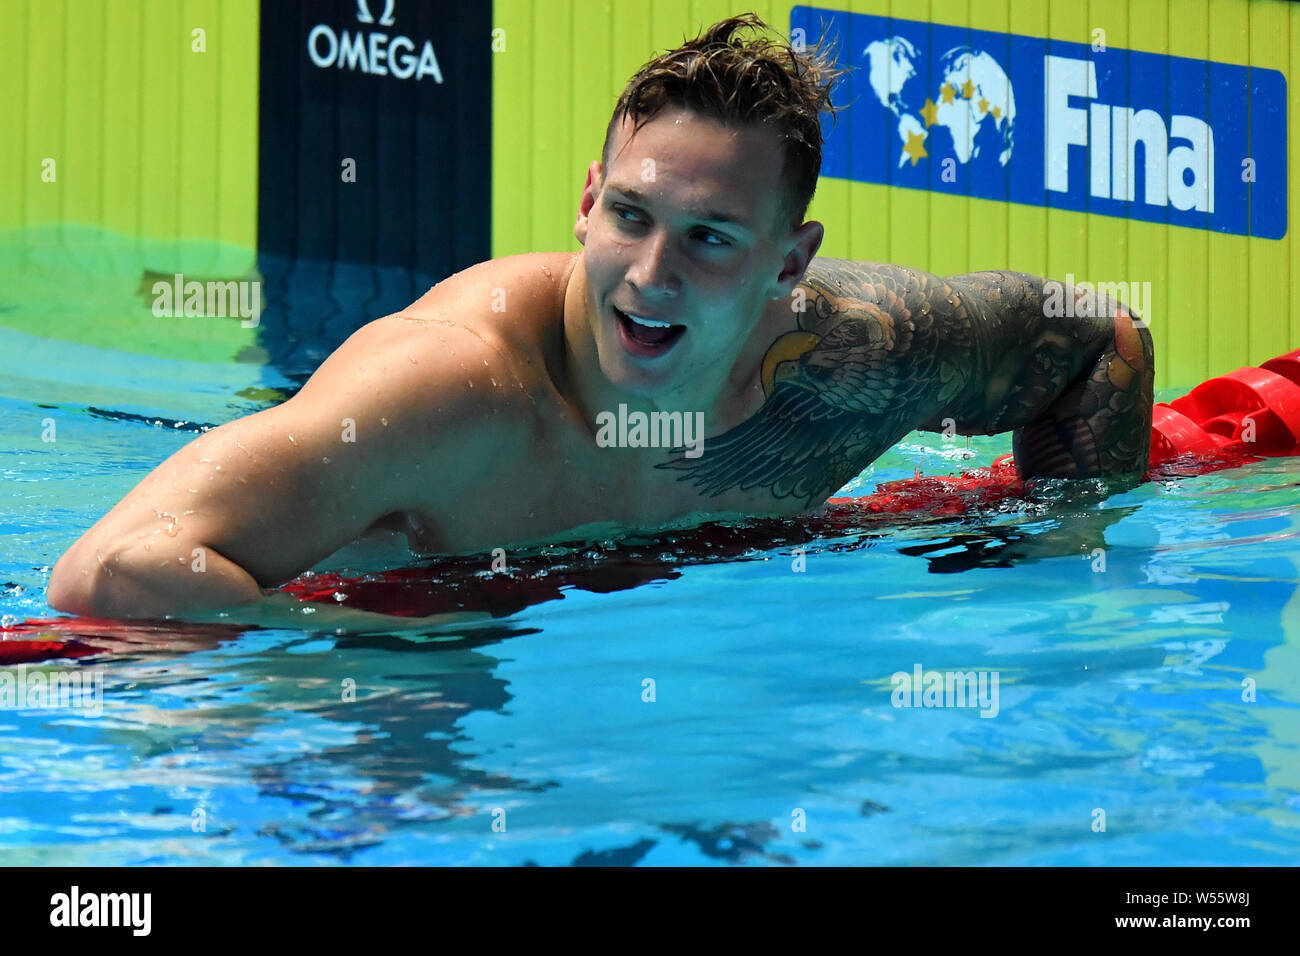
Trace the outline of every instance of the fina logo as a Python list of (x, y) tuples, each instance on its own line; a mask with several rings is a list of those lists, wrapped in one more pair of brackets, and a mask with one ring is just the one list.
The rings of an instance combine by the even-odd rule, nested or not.
[[(1098, 97), (1096, 66), (1092, 61), (1051, 55), (1045, 56), (1046, 184), (1050, 191), (1069, 192), (1069, 146), (1087, 146), (1090, 160), (1090, 195), (1132, 203), (1135, 199), (1136, 146), (1141, 141), (1145, 158), (1145, 203), (1155, 206), (1173, 205), (1177, 209), (1214, 213), (1214, 132), (1207, 122), (1189, 115), (1172, 114), (1168, 128), (1160, 114), (1150, 109), (1139, 110), (1090, 102), (1086, 108), (1069, 106), (1069, 96), (1092, 100)], [(1191, 143), (1168, 150), (1169, 136)]]
[[(431, 75), (437, 83), (442, 84), (443, 78), (431, 41), (426, 39), (418, 57), (414, 53), (415, 43), (405, 35), (390, 37), (386, 33), (357, 31), (354, 35), (344, 28), (339, 35), (327, 24), (317, 24), (307, 37), (307, 52), (315, 67), (326, 69), (336, 66), (340, 69), (358, 70), (371, 75), (392, 76), (403, 81), (413, 76), (417, 81)], [(385, 0), (384, 10), (377, 25), (366, 0), (357, 0), (357, 20), (360, 24), (391, 26), (395, 24), (394, 10), (395, 0)]]
[(854, 38), (837, 56), (851, 71), (844, 81), (853, 106), (848, 121), (824, 131), (822, 176), (846, 180), (1265, 239), (1282, 239), (1288, 232), (1289, 96), (1286, 75), (1275, 69), (1124, 48), (795, 5), (790, 16), (791, 35)]
[[(1189, 115), (1173, 114), (1168, 127), (1160, 113), (1094, 102), (1084, 107), (1070, 106), (1070, 97), (1094, 100), (1099, 96), (1095, 62), (1050, 54), (1044, 56), (1045, 186), (1050, 191), (1069, 193), (1071, 145), (1088, 149), (1090, 195), (1130, 203), (1135, 201), (1137, 146), (1142, 143), (1145, 166), (1145, 204), (1214, 213), (1214, 136), (1209, 123)], [(868, 44), (862, 55), (868, 66), (868, 82), (879, 103), (896, 117), (896, 133), (902, 143), (897, 162), (899, 168), (928, 158), (932, 132), (936, 127), (950, 134), (953, 156), (964, 166), (980, 154), (977, 138), (986, 124), (992, 126), (1000, 146), (998, 164), (1005, 167), (1013, 154), (1016, 107), (1014, 91), (1006, 72), (989, 53), (964, 46), (946, 51), (939, 63), (940, 86), (918, 110), (905, 99), (904, 88), (917, 73), (918, 49), (903, 36), (894, 36)], [(1169, 149), (1169, 137), (1191, 144)]]

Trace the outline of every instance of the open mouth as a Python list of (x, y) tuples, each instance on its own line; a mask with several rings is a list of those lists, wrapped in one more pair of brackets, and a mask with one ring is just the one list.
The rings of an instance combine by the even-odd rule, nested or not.
[(686, 331), (687, 327), (627, 314), (615, 307), (612, 309), (617, 317), (620, 337), (626, 350), (636, 357), (653, 358), (666, 354), (677, 342)]

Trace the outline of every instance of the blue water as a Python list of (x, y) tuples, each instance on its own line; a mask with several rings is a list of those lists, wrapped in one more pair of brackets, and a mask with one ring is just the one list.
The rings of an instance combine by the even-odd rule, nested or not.
[[(0, 709), (0, 863), (119, 864), (957, 864), (1288, 864), (1300, 861), (1300, 548), (1300, 459), (1275, 459), (1228, 472), (1143, 486), (1101, 501), (1070, 498), (939, 523), (886, 525), (809, 544), (802, 573), (788, 543), (674, 568), (674, 574), (607, 594), (578, 589), (472, 630), (362, 637), (293, 630), (250, 630), (188, 649), (159, 629), (129, 652), (49, 668), (102, 668), (104, 711)], [(8, 620), (51, 615), (44, 594), (50, 568), (66, 547), (197, 429), (263, 408), (295, 385), (268, 367), (152, 359), (0, 329), (1, 612)], [(966, 440), (915, 432), (863, 474), (857, 485), (988, 464), (1010, 449), (1010, 435)], [(915, 668), (998, 673), (998, 714), (984, 719), (976, 707), (893, 707), (890, 675)], [(42, 419), (55, 418), (58, 439), (42, 442)]]

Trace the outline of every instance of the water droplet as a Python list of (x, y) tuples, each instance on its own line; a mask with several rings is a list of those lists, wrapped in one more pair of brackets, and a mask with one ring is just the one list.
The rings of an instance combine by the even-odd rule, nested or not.
[(381, 417), (381, 425), (385, 426), (385, 428), (388, 424), (388, 420), (385, 417)]
[[(543, 265), (540, 270), (549, 278), (553, 275), (547, 266)], [(680, 120), (677, 121), (680, 122)]]

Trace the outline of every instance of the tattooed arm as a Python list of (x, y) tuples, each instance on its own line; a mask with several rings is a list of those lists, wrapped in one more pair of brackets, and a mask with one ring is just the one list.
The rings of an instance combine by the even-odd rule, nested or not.
[(1053, 298), (1041, 278), (1010, 272), (977, 273), (944, 279), (922, 272), (884, 264), (818, 259), (811, 264), (797, 293), (799, 328), (773, 342), (763, 363), (763, 383), (768, 399), (758, 414), (715, 440), (701, 459), (678, 458), (661, 466), (681, 470), (708, 495), (732, 488), (769, 487), (774, 497), (815, 499), (828, 495), (914, 428), (977, 435), (1012, 431), (1015, 458), (1022, 477), (1106, 477), (1140, 481), (1149, 458), (1154, 360), (1150, 335), (1123, 307), (1105, 298), (1081, 317), (1065, 317), (1061, 294)]
[[(1082, 299), (1074, 288), (1035, 277), (1010, 272), (984, 272), (945, 279), (955, 295), (969, 303), (971, 316), (955, 320), (977, 324), (976, 350), (963, 361), (969, 376), (967, 387), (954, 402), (950, 416), (943, 413), (917, 427), (942, 431), (945, 416), (955, 419), (958, 434), (991, 434), (1012, 430), (1014, 459), (1021, 477), (1109, 478), (1124, 482), (1139, 482), (1149, 467), (1155, 357), (1150, 333), (1121, 303), (1102, 293)], [(1066, 316), (1066, 296), (1075, 299)], [(942, 354), (952, 354), (940, 343)]]

